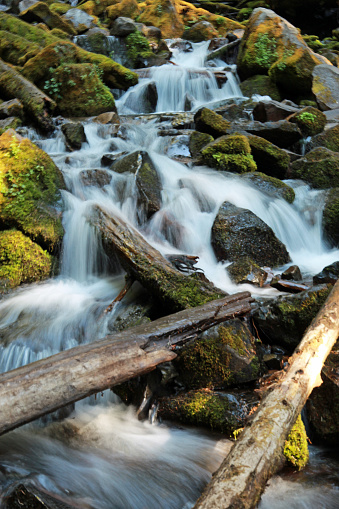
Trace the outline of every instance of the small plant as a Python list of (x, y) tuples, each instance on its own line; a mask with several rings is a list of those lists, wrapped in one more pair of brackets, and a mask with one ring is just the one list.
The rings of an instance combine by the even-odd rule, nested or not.
[(313, 113), (309, 112), (301, 112), (298, 116), (299, 120), (300, 120), (303, 122), (309, 122), (314, 123), (316, 119), (316, 117)]
[(260, 65), (264, 67), (270, 67), (274, 61), (277, 57), (276, 47), (277, 45), (275, 40), (270, 37), (267, 33), (265, 33), (260, 35), (254, 45), (256, 49), (256, 62)]
[(220, 26), (224, 25), (225, 21), (224, 17), (221, 17), (221, 16), (217, 18), (216, 19), (215, 21), (218, 26)]

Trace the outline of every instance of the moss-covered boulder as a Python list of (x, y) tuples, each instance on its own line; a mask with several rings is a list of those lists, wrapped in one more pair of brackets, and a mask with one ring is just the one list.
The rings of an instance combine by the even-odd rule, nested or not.
[(0, 232), (0, 289), (2, 290), (16, 287), (22, 283), (30, 283), (48, 278), (51, 272), (52, 266), (52, 256), (45, 251), (38, 245), (32, 241), (22, 233), (16, 230), (7, 230)]
[(110, 169), (118, 173), (123, 173), (130, 172), (135, 174), (136, 178), (136, 184), (138, 191), (138, 211), (139, 219), (143, 222), (144, 217), (149, 218), (160, 209), (162, 201), (161, 195), (162, 189), (161, 181), (157, 171), (152, 161), (147, 152), (143, 151), (136, 151), (123, 157), (122, 157), (111, 165)]
[(321, 133), (324, 129), (327, 122), (326, 116), (322, 112), (315, 108), (309, 106), (304, 108), (298, 112), (287, 118), (289, 121), (297, 124), (301, 131), (304, 137), (313, 136)]
[(159, 404), (158, 415), (163, 419), (179, 422), (196, 426), (200, 426), (232, 436), (234, 431), (244, 426), (246, 419), (250, 412), (258, 403), (257, 399), (246, 394), (232, 393), (214, 392), (209, 389), (201, 389), (178, 394), (178, 395), (159, 399)]
[(319, 107), (323, 110), (335, 109), (339, 107), (339, 69), (331, 65), (324, 64), (316, 67), (313, 71), (313, 76), (312, 91), (316, 98)]
[(74, 29), (71, 23), (64, 19), (58, 14), (50, 10), (48, 5), (44, 2), (37, 2), (24, 11), (19, 14), (20, 18), (25, 21), (29, 23), (35, 22), (39, 23), (42, 22), (46, 24), (50, 29), (57, 28), (69, 34), (74, 35), (77, 33)]
[(308, 462), (309, 458), (308, 443), (305, 427), (302, 420), (300, 414), (292, 428), (284, 446), (284, 455), (289, 465), (300, 470), (304, 468)]
[(145, 63), (154, 55), (151, 49), (151, 47), (146, 37), (138, 31), (134, 31), (126, 37), (125, 42), (126, 40), (127, 55), (131, 63), (134, 68), (145, 67)]
[(264, 270), (248, 256), (245, 256), (227, 266), (227, 271), (230, 278), (235, 284), (240, 284), (247, 283), (252, 284), (256, 286), (262, 287), (264, 283), (267, 278), (267, 272)]
[(231, 124), (220, 115), (211, 110), (207, 108), (201, 108), (195, 113), (194, 118), (195, 126), (197, 131), (211, 135), (214, 138), (225, 135), (228, 131)]
[(14, 131), (7, 131), (0, 138), (0, 220), (2, 228), (15, 227), (51, 253), (59, 246), (63, 233), (63, 229), (60, 217), (55, 208), (60, 199), (59, 189), (64, 186), (62, 174), (48, 155), (29, 140), (16, 135)]
[(271, 344), (279, 344), (286, 348), (291, 352), (300, 342), (305, 331), (324, 303), (328, 296), (332, 287), (327, 285), (319, 285), (295, 295), (285, 295), (268, 302), (263, 302), (253, 314), (253, 319), (262, 340)]
[(276, 84), (271, 80), (269, 76), (263, 75), (258, 74), (250, 77), (240, 83), (240, 88), (244, 96), (250, 97), (254, 94), (258, 94), (264, 96), (270, 96), (273, 100), (277, 101), (281, 101), (282, 96)]
[(212, 39), (218, 37), (218, 32), (210, 22), (206, 21), (200, 21), (185, 30), (183, 37), (185, 39), (196, 43)]
[(204, 147), (213, 140), (212, 136), (206, 133), (202, 133), (197, 131), (195, 131), (191, 133), (189, 141), (189, 147), (190, 153), (193, 157), (197, 157), (200, 153), (203, 147)]
[(289, 203), (293, 203), (295, 197), (295, 193), (293, 189), (288, 185), (277, 178), (271, 177), (263, 173), (259, 172), (250, 173), (241, 175), (242, 179), (251, 183), (254, 187), (258, 189), (262, 192), (270, 197), (275, 198), (281, 198), (285, 200)]
[(261, 74), (268, 75), (280, 88), (293, 95), (310, 93), (312, 86), (312, 71), (315, 66), (324, 63), (324, 59), (312, 52), (300, 35), (299, 31), (284, 19), (271, 10), (263, 8), (257, 8), (253, 12), (246, 27), (245, 33), (241, 43), (238, 58), (238, 71), (241, 78), (245, 79), (251, 76)]
[(251, 150), (251, 153), (256, 164), (258, 171), (264, 173), (269, 176), (279, 179), (285, 179), (289, 168), (290, 158), (287, 152), (265, 139), (259, 136), (251, 135), (247, 136)]
[(139, 15), (139, 8), (138, 4), (136, 0), (121, 0), (121, 1), (107, 7), (106, 13), (108, 18), (112, 22), (119, 17), (123, 17), (134, 18)]
[(234, 135), (223, 136), (208, 144), (201, 152), (203, 161), (210, 166), (219, 170), (237, 173), (245, 173), (253, 171), (256, 171), (257, 167), (253, 159), (250, 146), (246, 136), (239, 134), (232, 134)]
[(244, 323), (238, 318), (229, 321), (220, 326), (212, 327), (191, 345), (185, 346), (180, 352), (174, 364), (179, 376), (179, 380), (189, 389), (208, 388), (223, 389), (237, 383), (243, 383), (257, 379), (260, 373), (260, 367), (254, 346), (254, 341), (250, 332)]
[(6, 31), (24, 38), (33, 43), (43, 47), (54, 42), (58, 41), (58, 38), (53, 35), (48, 31), (46, 31), (39, 27), (34, 26), (11, 15), (0, 11), (0, 30)]
[(294, 161), (291, 165), (290, 178), (301, 179), (308, 183), (313, 187), (317, 189), (326, 189), (334, 187), (339, 187), (339, 153), (320, 147), (312, 150), (303, 157)]
[(311, 148), (324, 147), (334, 152), (339, 152), (339, 126), (338, 124), (332, 127), (317, 135), (312, 138), (308, 145)]
[(94, 16), (99, 16), (104, 13), (108, 6), (113, 5), (120, 2), (118, 1), (120, 0), (102, 0), (98, 1), (92, 0), (88, 0), (83, 3), (77, 7), (78, 9), (82, 10), (87, 13)]
[(212, 227), (212, 246), (216, 256), (219, 261), (234, 261), (246, 255), (253, 259), (258, 265), (274, 267), (288, 262), (290, 258), (286, 249), (280, 240), (278, 240), (271, 228), (259, 218), (249, 210), (237, 207), (229, 202), (224, 202), (219, 210)]
[(339, 186), (330, 190), (327, 195), (323, 212), (322, 223), (325, 238), (330, 246), (335, 246), (339, 247)]
[[(60, 66), (55, 69), (50, 80), (46, 80), (44, 88), (56, 101), (59, 112), (64, 116), (81, 117), (98, 115), (105, 112), (115, 110), (115, 104), (114, 98), (108, 87), (102, 83), (98, 70), (93, 65), (86, 63), (81, 64), (65, 64)], [(55, 85), (59, 86), (57, 92), (54, 91)]]
[(0, 58), (9, 63), (15, 65), (23, 66), (25, 62), (34, 56), (39, 52), (41, 48), (39, 45), (20, 36), (0, 29)]

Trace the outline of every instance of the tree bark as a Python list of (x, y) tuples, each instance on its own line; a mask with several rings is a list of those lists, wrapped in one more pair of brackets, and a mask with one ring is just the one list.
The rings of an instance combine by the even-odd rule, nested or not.
[(7, 64), (0, 59), (0, 95), (7, 99), (17, 98), (22, 102), (26, 115), (37, 124), (39, 128), (46, 132), (51, 132), (54, 128), (51, 114), (56, 106), (55, 102), (32, 83), (24, 77), (11, 66)]
[(116, 254), (125, 270), (135, 279), (139, 281), (158, 301), (167, 311), (173, 312), (201, 305), (209, 301), (224, 297), (225, 293), (206, 280), (201, 280), (198, 274), (186, 275), (179, 271), (142, 237), (140, 233), (117, 216), (110, 215), (100, 207), (95, 207), (91, 223), (101, 232), (106, 251), (110, 254)]
[(339, 282), (338, 280), (324, 305), (305, 333), (301, 342), (289, 360), (288, 366), (280, 379), (273, 388), (266, 395), (253, 419), (245, 428), (241, 435), (196, 504), (194, 509), (228, 509), (247, 509), (256, 507), (268, 479), (282, 467), (284, 443), (289, 433), (313, 388), (321, 384), (321, 372), (322, 366), (336, 341), (339, 333)]
[(174, 359), (176, 345), (196, 337), (198, 333), (230, 318), (250, 311), (252, 299), (249, 292), (242, 292), (199, 307), (162, 318), (148, 324), (135, 327), (116, 334), (107, 336), (103, 339), (90, 344), (82, 345), (1, 375), (0, 380), (0, 434), (4, 433), (64, 406), (90, 395), (99, 392), (137, 376), (153, 370), (158, 364)]

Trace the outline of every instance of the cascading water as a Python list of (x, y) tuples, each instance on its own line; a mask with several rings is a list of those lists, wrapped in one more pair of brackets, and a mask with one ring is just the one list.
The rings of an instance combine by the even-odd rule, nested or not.
[[(87, 123), (85, 127), (87, 141), (78, 152), (66, 153), (63, 137), (59, 131), (53, 139), (42, 140), (32, 131), (29, 136), (51, 156), (64, 174), (67, 188), (63, 193), (65, 233), (60, 276), (47, 282), (20, 289), (0, 303), (1, 370), (6, 371), (76, 345), (103, 337), (107, 332), (107, 319), (103, 312), (123, 287), (124, 276), (118, 273), (112, 277), (112, 267), (88, 221), (93, 205), (99, 204), (139, 228), (149, 241), (163, 253), (183, 253), (199, 255), (199, 266), (217, 286), (231, 292), (236, 289), (227, 276), (225, 264), (217, 263), (210, 245), (210, 230), (218, 209), (225, 200), (252, 211), (272, 227), (277, 236), (285, 243), (293, 262), (298, 264), (304, 273), (311, 274), (339, 258), (339, 251), (328, 248), (321, 238), (322, 193), (308, 190), (307, 186), (292, 182), (297, 198), (293, 205), (266, 195), (236, 176), (218, 173), (204, 167), (192, 169), (165, 156), (170, 139), (156, 136), (160, 124), (154, 121), (148, 124), (120, 126), (121, 137), (114, 136), (109, 126)], [(190, 507), (220, 462), (229, 445), (196, 432), (139, 422), (133, 410), (117, 402), (112, 395), (106, 394), (104, 398), (78, 403), (70, 417), (61, 423), (32, 424), (0, 438), (1, 501), (14, 482), (29, 481), (53, 493), (75, 507), (101, 509), (179, 508)], [(201, 75), (207, 44), (201, 43), (192, 53), (175, 55), (176, 62), (197, 68), (196, 77), (206, 76), (210, 81), (198, 89), (191, 71), (171, 65), (152, 70), (152, 76), (146, 79), (156, 82), (159, 110), (183, 110), (183, 103), (175, 103), (180, 91), (194, 95), (194, 105), (221, 98), (240, 95), (239, 90), (219, 89), (210, 70)], [(101, 186), (85, 185), (84, 175), (101, 167), (101, 154), (127, 152), (146, 149), (158, 172), (163, 188), (161, 209), (148, 221), (139, 215), (136, 206), (137, 189), (134, 174), (116, 174), (104, 167), (108, 182)], [(123, 111), (131, 111), (134, 98), (138, 96), (140, 84), (118, 101), (118, 107)], [(178, 91), (171, 95), (165, 84), (171, 80), (178, 84)]]

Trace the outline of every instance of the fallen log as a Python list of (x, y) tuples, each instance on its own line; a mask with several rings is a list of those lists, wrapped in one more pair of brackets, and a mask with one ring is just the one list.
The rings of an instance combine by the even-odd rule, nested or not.
[(208, 281), (201, 280), (199, 274), (186, 275), (178, 270), (154, 248), (148, 243), (136, 229), (129, 225), (122, 219), (109, 213), (97, 206), (94, 210), (90, 222), (101, 232), (105, 248), (109, 255), (117, 255), (124, 269), (130, 274), (132, 278), (138, 280), (158, 301), (166, 310), (172, 312), (201, 305), (209, 301), (224, 297), (225, 293)]
[(51, 132), (54, 128), (53, 121), (51, 115), (56, 106), (55, 102), (32, 83), (24, 77), (11, 66), (7, 64), (0, 59), (0, 95), (6, 99), (12, 99), (17, 98), (23, 103), (24, 110), (28, 117), (36, 123), (38, 127), (45, 132)]
[(240, 437), (235, 443), (232, 449), (197, 502), (194, 509), (228, 509), (248, 509), (256, 507), (268, 479), (278, 471), (283, 465), (283, 453), (284, 443), (289, 433), (313, 388), (321, 384), (320, 374), (323, 365), (338, 337), (339, 331), (339, 282), (338, 280), (324, 305), (305, 333), (301, 342), (290, 359), (283, 375), (264, 398), (252, 420), (244, 429)]
[(107, 336), (103, 339), (90, 344), (82, 345), (28, 365), (0, 375), (0, 435), (71, 403), (153, 370), (159, 364), (174, 359), (176, 355), (175, 350), (179, 344), (195, 338), (201, 332), (232, 317), (250, 312), (252, 299), (249, 292), (242, 292), (204, 305), (190, 310), (186, 310), (116, 334)]

